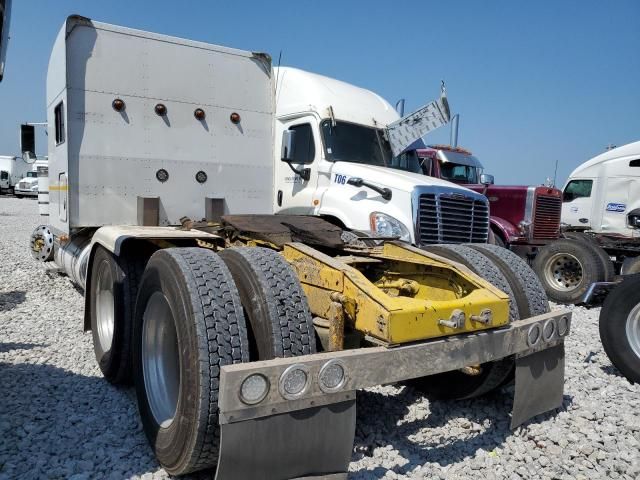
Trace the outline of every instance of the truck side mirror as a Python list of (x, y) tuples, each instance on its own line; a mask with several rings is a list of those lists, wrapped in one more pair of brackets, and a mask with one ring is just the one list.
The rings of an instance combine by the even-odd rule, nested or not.
[(35, 127), (31, 125), (22, 124), (20, 128), (20, 141), (22, 156), (24, 161), (28, 163), (32, 163), (36, 160), (35, 145)]
[(484, 174), (484, 173), (480, 175), (480, 183), (486, 186), (495, 184), (494, 183), (494, 176), (489, 174)]
[(632, 228), (640, 228), (640, 208), (639, 208), (632, 210), (627, 216), (628, 226)]
[(293, 130), (285, 130), (283, 133), (281, 153), (281, 161), (286, 162), (291, 170), (298, 175), (305, 181), (309, 181), (311, 172), (310, 168), (296, 169), (291, 163), (294, 159), (296, 132)]
[(296, 133), (294, 130), (286, 130), (283, 132), (282, 143), (281, 156), (281, 160), (288, 163), (292, 162), (294, 158), (294, 154)]

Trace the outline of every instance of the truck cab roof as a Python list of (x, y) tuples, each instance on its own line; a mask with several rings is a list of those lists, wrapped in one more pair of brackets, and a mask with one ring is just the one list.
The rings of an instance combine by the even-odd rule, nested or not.
[[(601, 169), (605, 163), (617, 160), (627, 160), (640, 159), (640, 141), (636, 141), (607, 151), (589, 160), (578, 167), (569, 175), (569, 179), (576, 177), (598, 177), (601, 173)], [(623, 172), (632, 167), (623, 161), (619, 164), (620, 172), (610, 172), (616, 174), (631, 174), (631, 172)]]
[(291, 67), (274, 67), (274, 75), (276, 82), (276, 117), (289, 116), (311, 111), (316, 113), (322, 118), (331, 118), (330, 107), (336, 119), (372, 127), (383, 127), (399, 119), (399, 115), (387, 101), (372, 91), (352, 85), (342, 81)]
[(438, 145), (431, 145), (427, 147), (429, 148), (419, 149), (416, 152), (420, 158), (429, 157), (435, 157), (445, 163), (452, 163), (479, 168), (483, 168), (483, 166), (479, 160), (469, 152), (460, 148), (445, 147)]

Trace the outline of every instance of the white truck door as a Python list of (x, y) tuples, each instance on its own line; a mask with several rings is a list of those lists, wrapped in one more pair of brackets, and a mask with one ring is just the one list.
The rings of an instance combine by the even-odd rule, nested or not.
[(564, 188), (563, 196), (562, 213), (562, 222), (577, 227), (591, 227), (592, 223), (592, 216), (594, 196), (591, 194), (596, 191), (595, 187), (596, 179), (571, 179)]
[[(276, 188), (275, 211), (279, 213), (296, 214), (313, 214), (314, 207), (313, 202), (315, 192), (317, 188), (318, 176), (317, 166), (320, 156), (321, 145), (319, 141), (319, 134), (316, 120), (311, 116), (278, 123), (281, 128), (277, 129), (276, 144), (274, 150), (276, 154)], [(293, 171), (286, 162), (280, 161), (282, 133), (286, 130), (292, 130), (296, 132), (295, 148), (293, 153), (294, 159), (292, 166), (297, 170), (308, 168), (310, 172), (309, 180), (305, 180), (298, 174)]]

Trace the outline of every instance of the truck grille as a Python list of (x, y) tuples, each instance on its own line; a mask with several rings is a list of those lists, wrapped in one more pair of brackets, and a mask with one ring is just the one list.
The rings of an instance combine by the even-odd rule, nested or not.
[(18, 184), (18, 188), (24, 190), (28, 189), (29, 187), (29, 183), (27, 182), (19, 182)]
[(489, 209), (486, 201), (460, 195), (452, 196), (453, 195), (428, 193), (429, 194), (420, 194), (417, 227), (419, 239), (417, 239), (418, 244), (456, 243), (483, 243), (487, 241), (489, 224)]
[(540, 239), (554, 239), (558, 237), (561, 213), (561, 199), (557, 197), (539, 195), (536, 196), (533, 215), (533, 238)]

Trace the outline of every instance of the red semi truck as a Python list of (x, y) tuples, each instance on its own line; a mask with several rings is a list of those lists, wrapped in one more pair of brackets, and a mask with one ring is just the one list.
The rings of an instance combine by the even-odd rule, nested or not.
[[(611, 280), (599, 265), (603, 264), (599, 259), (600, 253), (592, 243), (578, 236), (561, 232), (562, 191), (548, 186), (516, 186), (494, 185), (494, 176), (483, 173), (483, 167), (479, 160), (468, 150), (447, 145), (432, 145), (425, 148), (412, 149), (393, 159), (393, 167), (416, 172), (450, 181), (456, 183), (483, 194), (488, 198), (490, 206), (490, 242), (506, 247), (529, 261), (538, 275), (550, 299), (562, 303), (580, 303), (592, 283)], [(553, 260), (554, 269), (543, 268)]]
[(406, 152), (394, 160), (399, 168), (419, 172), (456, 183), (483, 194), (489, 199), (491, 211), (491, 236), (494, 243), (507, 247), (522, 256), (531, 260), (535, 257), (539, 248), (560, 237), (560, 221), (562, 201), (562, 193), (559, 189), (542, 186), (505, 186), (493, 184), (493, 176), (482, 173), (483, 167), (479, 160), (466, 149), (442, 145), (433, 145)]

